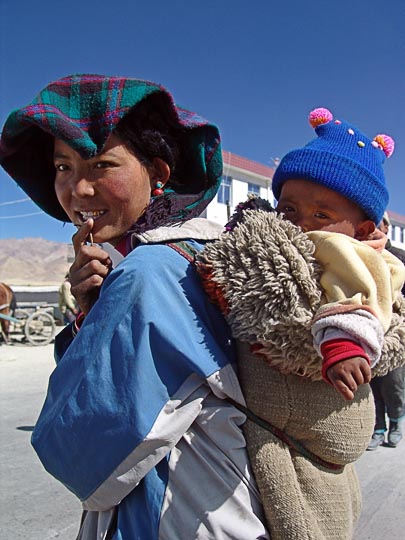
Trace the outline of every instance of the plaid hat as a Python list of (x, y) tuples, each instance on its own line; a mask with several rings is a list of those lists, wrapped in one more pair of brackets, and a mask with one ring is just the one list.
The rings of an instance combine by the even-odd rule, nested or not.
[(309, 122), (314, 127), (318, 137), (302, 148), (292, 150), (282, 159), (275, 172), (272, 183), (272, 188), (275, 198), (279, 199), (283, 183), (289, 179), (306, 179), (324, 186), (340, 194), (357, 204), (375, 224), (379, 223), (387, 206), (389, 197), (382, 166), (386, 158), (392, 155), (394, 148), (394, 142), (392, 138), (382, 134), (378, 135), (372, 140), (367, 137), (354, 126), (344, 121), (334, 120), (331, 112), (324, 108), (319, 108), (312, 111), (309, 116)]
[(139, 232), (171, 221), (175, 222), (184, 221), (200, 214), (216, 194), (221, 180), (222, 170), (222, 156), (219, 131), (216, 126), (196, 114), (176, 105), (170, 93), (160, 85), (147, 81), (129, 78), (98, 75), (75, 74), (48, 84), (28, 106), (11, 112), (4, 126), (0, 141), (0, 164), (38, 206), (50, 215), (62, 221), (70, 221), (57, 199), (54, 187), (55, 171), (53, 163), (53, 151), (54, 137), (62, 140), (87, 160), (101, 152), (109, 136), (122, 118), (132, 111), (140, 102), (153, 99), (153, 108), (163, 116), (169, 118), (174, 132), (179, 134), (180, 155), (176, 168), (179, 172), (176, 176), (176, 186), (153, 198), (144, 216)]

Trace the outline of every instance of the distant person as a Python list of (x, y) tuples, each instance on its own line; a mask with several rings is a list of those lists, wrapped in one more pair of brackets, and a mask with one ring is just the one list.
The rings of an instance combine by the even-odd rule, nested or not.
[[(391, 241), (387, 236), (387, 240), (385, 248), (393, 254), (400, 260), (405, 264), (405, 251), (392, 245)], [(387, 212), (384, 212), (383, 218), (377, 228), (385, 234), (388, 235), (390, 225), (391, 225), (389, 217)], [(405, 284), (402, 290), (402, 294), (405, 295)]]
[(72, 323), (75, 319), (79, 311), (76, 301), (71, 291), (71, 285), (69, 279), (69, 273), (67, 273), (64, 280), (61, 285), (58, 291), (58, 296), (59, 300), (58, 302), (60, 311), (63, 316), (63, 320), (64, 324), (68, 324)]
[[(405, 415), (405, 367), (403, 366), (395, 369), (380, 377), (374, 377), (371, 382), (371, 386), (374, 397), (376, 413), (376, 420), (373, 434), (367, 449), (371, 451), (376, 449), (386, 442), (389, 447), (396, 447), (401, 441), (403, 436), (402, 433), (401, 423)], [(391, 245), (391, 241), (387, 238), (386, 249), (393, 254), (405, 264), (405, 251)], [(378, 227), (387, 236), (391, 222), (386, 211)], [(386, 438), (387, 427), (386, 416), (389, 422), (387, 440)], [(402, 294), (405, 294), (405, 285), (402, 289)]]
[(353, 125), (335, 119), (327, 109), (315, 109), (309, 119), (318, 136), (304, 147), (290, 151), (281, 161), (273, 177), (273, 192), (277, 200), (278, 216), (263, 204), (254, 209), (254, 199), (242, 205), (220, 239), (208, 245), (198, 257), (200, 272), (207, 291), (222, 308), (239, 343), (238, 367), (244, 393), (251, 414), (245, 428), (249, 452), (263, 501), (272, 539), (303, 538), (351, 538), (360, 510), (361, 497), (353, 464), (366, 449), (374, 425), (374, 407), (369, 384), (373, 369), (389, 369), (391, 359), (383, 356), (384, 335), (389, 331), (405, 276), (405, 271), (400, 261), (384, 249), (386, 237), (376, 229), (389, 199), (382, 164), (393, 151), (394, 141), (384, 134), (370, 140)]

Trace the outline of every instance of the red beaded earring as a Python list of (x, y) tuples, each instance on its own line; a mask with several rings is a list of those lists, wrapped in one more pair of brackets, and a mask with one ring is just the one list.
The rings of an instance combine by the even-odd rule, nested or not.
[(158, 196), (163, 194), (164, 192), (162, 188), (163, 188), (163, 183), (159, 181), (157, 181), (156, 184), (156, 186), (154, 190), (152, 190), (152, 196)]

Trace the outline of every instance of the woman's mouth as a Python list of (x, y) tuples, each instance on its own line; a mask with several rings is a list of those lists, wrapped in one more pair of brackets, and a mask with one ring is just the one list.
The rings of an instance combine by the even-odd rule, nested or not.
[(77, 212), (83, 222), (83, 223), (89, 219), (90, 218), (94, 220), (95, 221), (99, 218), (104, 214), (105, 214), (106, 210), (93, 210), (91, 211), (81, 211)]

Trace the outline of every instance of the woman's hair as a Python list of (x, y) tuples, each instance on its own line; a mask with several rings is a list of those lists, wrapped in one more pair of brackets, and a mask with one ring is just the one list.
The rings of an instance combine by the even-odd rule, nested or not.
[(169, 116), (167, 108), (163, 109), (161, 102), (162, 98), (156, 99), (156, 95), (151, 95), (136, 106), (125, 115), (115, 128), (114, 133), (127, 145), (129, 149), (139, 160), (146, 167), (150, 166), (156, 157), (162, 159), (170, 168), (171, 173), (169, 181), (167, 185), (176, 185), (176, 168), (180, 153), (180, 147), (178, 139), (180, 135), (180, 131), (177, 122)]

